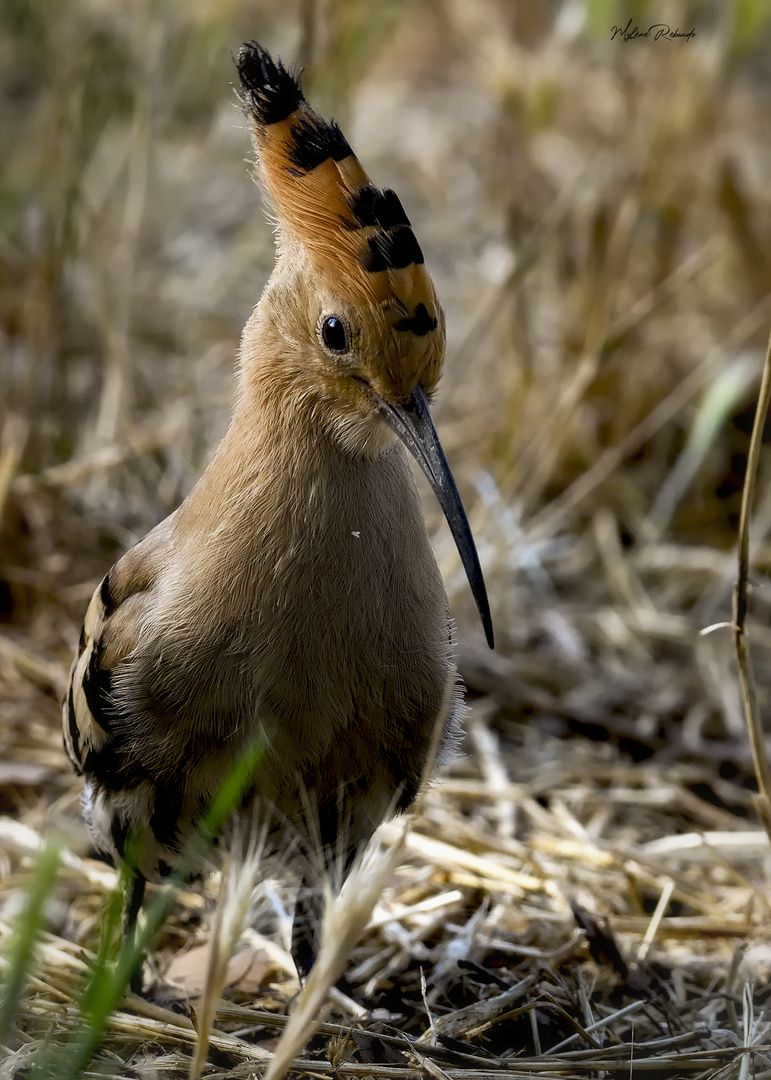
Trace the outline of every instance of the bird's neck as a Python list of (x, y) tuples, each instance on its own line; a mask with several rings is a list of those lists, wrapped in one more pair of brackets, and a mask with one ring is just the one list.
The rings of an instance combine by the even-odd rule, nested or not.
[[(403, 456), (390, 439), (391, 447), (379, 455), (360, 455), (343, 446), (323, 419), (323, 411), (298, 379), (292, 378), (291, 369), (280, 360), (265, 360), (259, 368), (253, 363), (242, 381), (231, 425), (210, 464), (177, 514), (176, 536), (187, 544), (205, 544), (211, 553), (247, 562), (245, 548), (274, 547), (276, 540), (266, 530), (283, 529), (286, 541), (298, 541), (298, 534), (313, 534), (318, 540), (326, 530), (335, 533), (336, 521), (364, 500), (370, 504), (377, 494), (378, 479), (387, 460)], [(386, 465), (385, 472), (391, 476), (394, 468)]]

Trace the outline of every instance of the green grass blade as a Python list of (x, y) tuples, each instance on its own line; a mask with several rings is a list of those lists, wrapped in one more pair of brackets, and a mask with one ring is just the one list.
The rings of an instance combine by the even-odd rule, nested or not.
[(35, 947), (40, 935), (44, 919), (44, 910), (54, 888), (60, 860), (60, 844), (55, 840), (49, 839), (39, 855), (23, 908), (15, 923), (0, 1009), (0, 1044), (4, 1043), (12, 1027), (34, 960)]
[(206, 851), (250, 786), (265, 752), (264, 740), (256, 740), (245, 749), (210, 804), (196, 833), (188, 843), (167, 883), (147, 907), (144, 923), (132, 940), (122, 939), (117, 961), (112, 959), (121, 913), (121, 890), (116, 890), (109, 901), (93, 969), (79, 1002), (83, 1022), (68, 1049), (50, 1050), (30, 1075), (29, 1080), (77, 1080), (91, 1061), (101, 1045), (110, 1016), (119, 1005), (132, 975), (170, 912), (177, 890), (199, 864)]

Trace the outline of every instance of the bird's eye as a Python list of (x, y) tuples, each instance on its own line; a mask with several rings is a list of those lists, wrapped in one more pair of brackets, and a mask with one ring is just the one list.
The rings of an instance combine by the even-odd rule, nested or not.
[(337, 354), (345, 354), (349, 349), (348, 333), (344, 322), (339, 316), (331, 315), (324, 318), (321, 328), (321, 337), (324, 345), (331, 352)]

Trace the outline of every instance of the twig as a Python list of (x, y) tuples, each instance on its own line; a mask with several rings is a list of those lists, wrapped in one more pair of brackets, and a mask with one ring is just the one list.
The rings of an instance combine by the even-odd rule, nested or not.
[(746, 620), (748, 607), (749, 557), (749, 528), (755, 481), (765, 422), (771, 397), (771, 338), (770, 334), (763, 369), (761, 383), (746, 466), (746, 473), (742, 496), (738, 536), (738, 575), (734, 590), (733, 601), (734, 636), (743, 707), (749, 734), (755, 773), (759, 791), (754, 801), (765, 830), (771, 840), (771, 771), (767, 757), (751, 659), (747, 643)]

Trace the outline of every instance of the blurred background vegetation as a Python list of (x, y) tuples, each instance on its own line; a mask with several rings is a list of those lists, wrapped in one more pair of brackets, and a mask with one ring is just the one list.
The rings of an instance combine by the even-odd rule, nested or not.
[[(228, 423), (239, 334), (273, 266), (271, 226), (250, 175), (248, 134), (230, 86), (238, 44), (253, 38), (304, 72), (305, 90), (323, 113), (336, 116), (375, 183), (396, 188), (415, 226), (447, 313), (449, 344), (436, 422), (467, 505), (491, 592), (498, 650), (488, 655), (451, 539), (429, 494), (424, 503), (458, 622), (462, 671), (473, 694), (486, 695), (515, 780), (559, 735), (610, 743), (628, 762), (698, 763), (684, 783), (699, 799), (730, 814), (749, 815), (752, 782), (728, 631), (699, 636), (699, 629), (729, 617), (736, 526), (749, 432), (771, 310), (771, 6), (763, 0), (544, 0), (128, 0), (0, 0), (0, 810), (40, 829), (54, 817), (78, 851), (86, 848), (75, 783), (59, 745), (59, 703), (88, 597), (98, 579), (121, 552), (179, 504), (208, 459)], [(752, 635), (763, 706), (771, 686), (770, 592), (755, 589)], [(760, 580), (771, 566), (769, 469), (762, 463), (753, 537)], [(612, 36), (630, 22), (642, 31), (659, 22), (696, 36), (677, 40)]]

